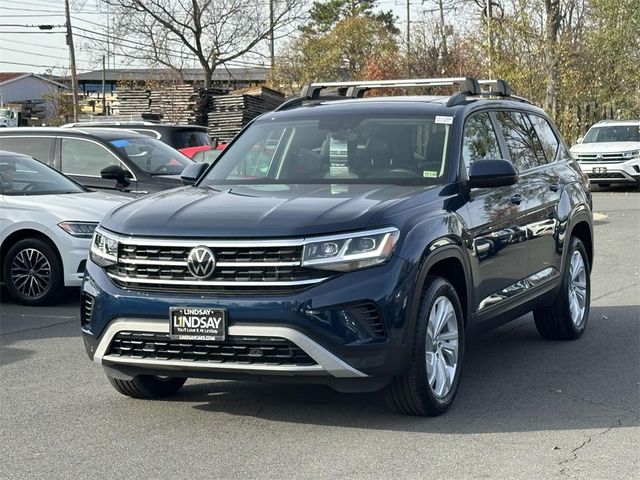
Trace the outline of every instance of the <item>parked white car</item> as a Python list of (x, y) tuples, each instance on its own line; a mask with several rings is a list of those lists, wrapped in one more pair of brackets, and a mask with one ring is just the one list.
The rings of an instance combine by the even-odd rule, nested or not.
[(605, 120), (593, 125), (582, 139), (571, 148), (572, 156), (576, 159), (584, 173), (588, 175), (592, 184), (596, 184), (602, 187), (609, 187), (612, 183), (621, 184), (633, 184), (640, 190), (640, 120), (621, 121)]
[(104, 215), (113, 208), (127, 201), (127, 197), (90, 191), (57, 171), (30, 157), (14, 153), (0, 151), (0, 258), (2, 262), (1, 275), (9, 293), (16, 301), (26, 305), (38, 305), (50, 303), (56, 300), (66, 287), (80, 286), (93, 232)]

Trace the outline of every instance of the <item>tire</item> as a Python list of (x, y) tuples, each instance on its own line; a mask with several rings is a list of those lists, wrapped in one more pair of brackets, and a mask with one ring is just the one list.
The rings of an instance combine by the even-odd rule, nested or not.
[(22, 239), (9, 248), (3, 262), (3, 278), (9, 294), (18, 302), (24, 305), (33, 306), (49, 304), (59, 300), (64, 290), (63, 270), (61, 261), (53, 247), (46, 241), (36, 238)]
[(585, 330), (588, 321), (590, 305), (590, 268), (585, 247), (578, 237), (572, 237), (569, 246), (565, 263), (560, 291), (552, 305), (534, 310), (534, 318), (537, 329), (542, 337), (552, 340), (571, 340), (579, 338)]
[(168, 377), (159, 377), (151, 375), (143, 375), (137, 376), (130, 380), (124, 380), (112, 377), (108, 374), (107, 377), (112, 386), (120, 393), (126, 396), (139, 399), (149, 399), (166, 397), (176, 393), (183, 385), (186, 381), (186, 378)]
[[(446, 412), (454, 400), (458, 390), (464, 357), (465, 336), (462, 310), (458, 296), (452, 285), (442, 277), (428, 276), (425, 281), (417, 315), (413, 349), (410, 367), (406, 374), (394, 377), (386, 389), (385, 395), (388, 405), (396, 412), (407, 415), (428, 416), (436, 416)], [(433, 325), (437, 325), (437, 312), (444, 312), (446, 323), (441, 326), (439, 336), (433, 342)], [(454, 349), (456, 353), (454, 366)], [(430, 368), (428, 358), (431, 358)]]

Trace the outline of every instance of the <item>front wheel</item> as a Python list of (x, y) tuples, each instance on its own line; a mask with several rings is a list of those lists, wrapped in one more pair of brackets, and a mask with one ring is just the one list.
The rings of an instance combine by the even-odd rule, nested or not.
[(63, 292), (64, 285), (62, 265), (55, 250), (46, 242), (37, 238), (21, 239), (9, 249), (4, 259), (3, 270), (3, 277), (10, 295), (21, 304), (32, 306), (49, 304), (58, 299)]
[(565, 263), (560, 291), (553, 304), (533, 311), (536, 328), (542, 337), (554, 340), (570, 340), (579, 338), (584, 331), (588, 320), (590, 305), (590, 267), (586, 250), (580, 239), (572, 237), (569, 246)]
[(125, 380), (113, 377), (107, 374), (107, 377), (112, 386), (120, 393), (126, 396), (139, 399), (149, 399), (166, 397), (175, 393), (185, 384), (187, 378), (168, 377), (164, 377), (152, 375), (141, 375), (134, 377), (130, 380)]
[(409, 371), (404, 375), (395, 377), (388, 386), (386, 392), (386, 400), (391, 408), (400, 413), (410, 415), (435, 416), (446, 412), (452, 403), (457, 393), (464, 356), (464, 346), (465, 342), (463, 317), (460, 303), (456, 290), (448, 281), (440, 277), (428, 276), (425, 282), (416, 321), (413, 355)]

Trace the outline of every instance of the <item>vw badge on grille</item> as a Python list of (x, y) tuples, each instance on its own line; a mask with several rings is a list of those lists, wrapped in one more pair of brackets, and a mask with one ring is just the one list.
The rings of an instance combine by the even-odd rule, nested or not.
[(597, 154), (596, 157), (597, 160), (602, 160), (603, 158), (603, 154)]
[(209, 248), (202, 246), (197, 246), (192, 249), (188, 255), (187, 262), (188, 269), (193, 276), (202, 279), (208, 278), (214, 271), (216, 267), (216, 260), (214, 254)]

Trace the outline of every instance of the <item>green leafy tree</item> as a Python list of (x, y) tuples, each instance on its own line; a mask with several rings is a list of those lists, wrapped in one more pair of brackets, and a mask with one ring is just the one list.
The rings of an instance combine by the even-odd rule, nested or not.
[(331, 31), (342, 21), (353, 17), (368, 17), (381, 23), (390, 32), (397, 35), (399, 31), (395, 25), (396, 18), (391, 10), (384, 12), (374, 12), (374, 8), (378, 5), (376, 0), (329, 0), (325, 2), (319, 1), (314, 2), (309, 14), (309, 21), (299, 29), (306, 34), (325, 34)]

